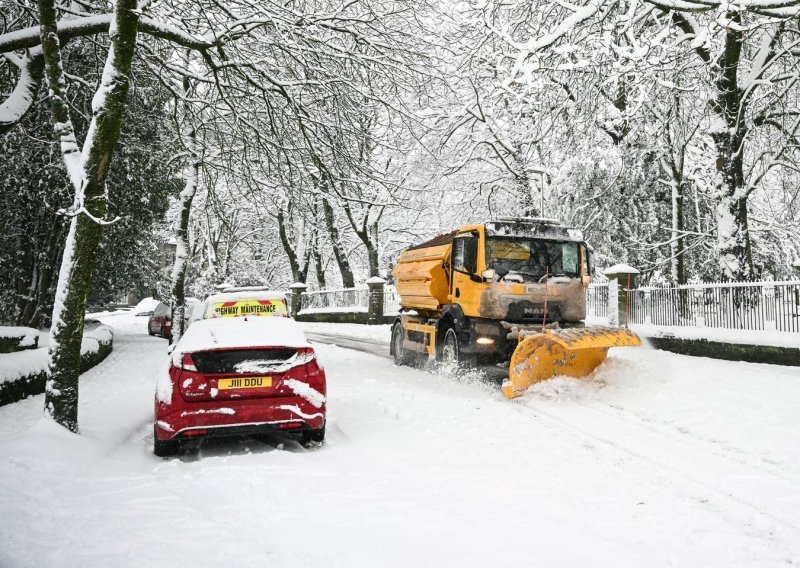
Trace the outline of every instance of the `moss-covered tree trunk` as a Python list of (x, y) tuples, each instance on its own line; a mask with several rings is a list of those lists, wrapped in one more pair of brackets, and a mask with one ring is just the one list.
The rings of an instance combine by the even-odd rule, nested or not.
[(116, 143), (119, 137), (129, 85), (131, 64), (135, 50), (138, 19), (136, 0), (117, 0), (114, 19), (109, 29), (110, 45), (101, 82), (93, 101), (93, 116), (82, 151), (78, 147), (64, 94), (65, 81), (57, 32), (56, 13), (53, 0), (38, 0), (41, 29), (41, 40), (55, 133), (61, 145), (62, 153), (75, 193), (71, 222), (62, 260), (53, 312), (49, 353), (50, 378), (45, 390), (45, 413), (70, 430), (78, 432), (78, 382), (80, 370), (80, 350), (87, 299), (107, 206), (106, 180)]
[(189, 128), (186, 135), (186, 144), (188, 152), (188, 162), (185, 177), (185, 185), (180, 195), (180, 210), (175, 223), (176, 250), (172, 276), (172, 343), (177, 343), (180, 339), (184, 332), (185, 316), (185, 279), (187, 267), (189, 244), (188, 238), (192, 204), (199, 184), (200, 161), (197, 150), (196, 132), (195, 128)]

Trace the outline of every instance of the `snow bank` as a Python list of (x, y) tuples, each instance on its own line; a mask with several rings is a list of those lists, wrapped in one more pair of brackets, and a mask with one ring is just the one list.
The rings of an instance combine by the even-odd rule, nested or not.
[(703, 340), (725, 343), (800, 348), (800, 334), (788, 332), (726, 329), (703, 327), (673, 326), (663, 326), (631, 324), (630, 329), (643, 337), (670, 338), (696, 340), (705, 339)]
[[(44, 386), (48, 372), (48, 347), (39, 348), (13, 353), (0, 354), (0, 405), (11, 403), (31, 395), (43, 392)], [(106, 325), (100, 325), (92, 329), (85, 331), (81, 347), (81, 371), (84, 372), (103, 360), (112, 349), (113, 339), (113, 329)]]

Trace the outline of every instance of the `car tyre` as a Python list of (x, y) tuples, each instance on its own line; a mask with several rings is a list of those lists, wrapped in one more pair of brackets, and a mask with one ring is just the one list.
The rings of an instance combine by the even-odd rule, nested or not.
[(302, 433), (301, 440), (300, 442), (302, 446), (307, 447), (312, 447), (320, 445), (324, 442), (325, 436), (325, 424), (321, 429), (307, 430)]
[(154, 428), (154, 442), (153, 451), (156, 456), (161, 457), (168, 457), (177, 454), (179, 449), (179, 440), (169, 440), (163, 441), (159, 440), (155, 431), (155, 426)]

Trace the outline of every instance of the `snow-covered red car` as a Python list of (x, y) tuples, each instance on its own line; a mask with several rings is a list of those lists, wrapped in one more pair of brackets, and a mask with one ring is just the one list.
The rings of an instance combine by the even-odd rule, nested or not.
[(159, 302), (148, 319), (148, 333), (151, 335), (159, 335), (166, 338), (170, 338), (172, 329), (171, 312), (170, 308), (166, 304)]
[(154, 453), (160, 456), (170, 455), (178, 451), (182, 442), (210, 437), (245, 436), (279, 431), (290, 434), (305, 445), (324, 441), (326, 414), (326, 380), (325, 373), (297, 322), (289, 318), (248, 316), (229, 318), (217, 318), (198, 321), (191, 325), (172, 351), (170, 368), (159, 377), (155, 398)]

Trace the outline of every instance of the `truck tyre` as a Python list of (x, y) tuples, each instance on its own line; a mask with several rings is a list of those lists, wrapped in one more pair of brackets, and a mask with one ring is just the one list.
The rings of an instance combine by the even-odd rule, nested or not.
[(460, 347), (456, 331), (454, 327), (450, 327), (446, 330), (442, 346), (441, 357), (442, 364), (450, 365), (457, 365), (461, 363)]
[(394, 363), (399, 366), (408, 365), (410, 362), (410, 356), (406, 351), (404, 345), (404, 335), (402, 325), (401, 323), (396, 323), (392, 329), (392, 347)]

